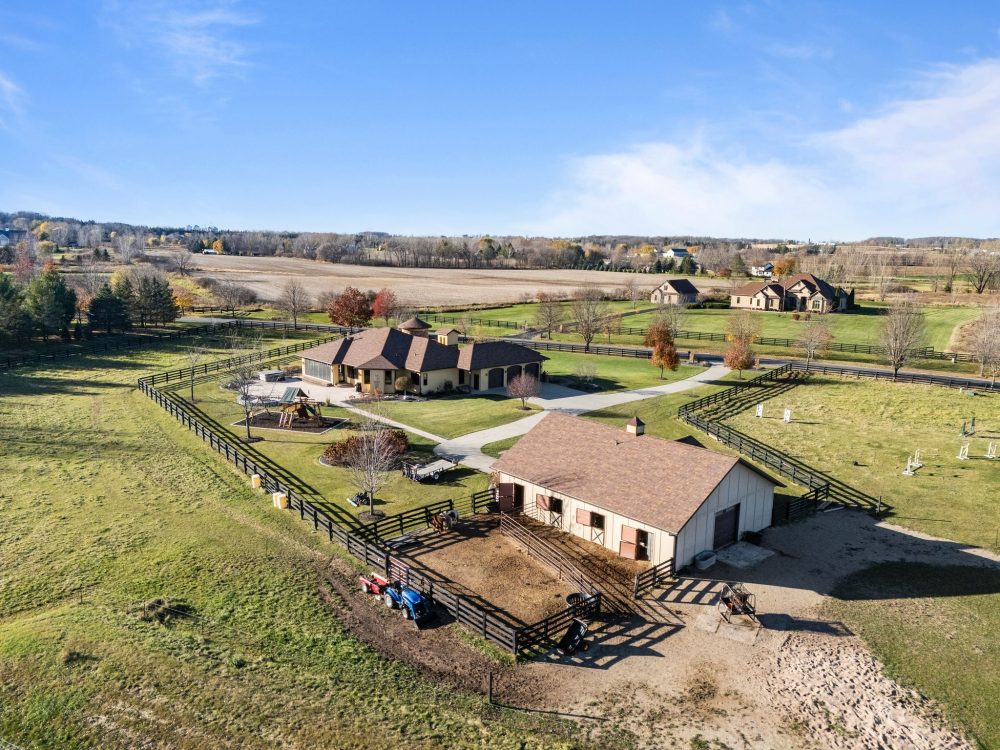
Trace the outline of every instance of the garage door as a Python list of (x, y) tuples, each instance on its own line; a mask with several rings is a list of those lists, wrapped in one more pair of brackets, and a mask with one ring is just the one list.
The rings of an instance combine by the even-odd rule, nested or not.
[(504, 386), (504, 370), (500, 368), (489, 370), (488, 388), (499, 388)]
[(538, 363), (530, 363), (526, 364), (524, 369), (525, 373), (537, 379), (539, 376), (539, 367)]
[(516, 377), (520, 376), (522, 373), (522, 369), (520, 365), (515, 365), (507, 368), (507, 382), (509, 383)]
[(736, 542), (738, 538), (739, 516), (740, 505), (738, 504), (730, 508), (717, 513), (715, 517), (715, 529), (713, 547), (715, 549), (720, 549)]

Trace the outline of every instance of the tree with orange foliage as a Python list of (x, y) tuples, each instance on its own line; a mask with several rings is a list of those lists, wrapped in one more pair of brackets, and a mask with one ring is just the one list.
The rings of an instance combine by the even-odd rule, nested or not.
[(742, 339), (734, 339), (724, 354), (724, 363), (728, 368), (738, 370), (738, 379), (742, 379), (742, 371), (753, 367), (755, 362), (756, 356), (754, 352), (747, 341)]
[(648, 327), (644, 344), (653, 348), (651, 363), (660, 369), (660, 377), (662, 380), (664, 368), (675, 372), (679, 365), (679, 358), (674, 341), (672, 329), (668, 321), (658, 317)]
[(796, 272), (798, 264), (798, 258), (794, 255), (789, 254), (784, 256), (774, 263), (773, 272), (775, 276), (782, 277), (791, 275)]

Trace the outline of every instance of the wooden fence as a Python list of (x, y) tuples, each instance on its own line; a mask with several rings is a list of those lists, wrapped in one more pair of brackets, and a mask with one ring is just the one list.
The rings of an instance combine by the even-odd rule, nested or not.
[(660, 583), (673, 577), (675, 571), (673, 558), (668, 559), (639, 573), (635, 576), (633, 587), (633, 597), (638, 600), (646, 593), (657, 587)]
[(512, 538), (523, 547), (527, 553), (549, 567), (558, 574), (560, 578), (569, 581), (581, 591), (589, 595), (597, 594), (598, 590), (587, 575), (581, 571), (553, 545), (535, 534), (528, 528), (514, 519), (510, 514), (500, 513), (500, 529), (501, 533)]
[[(562, 622), (565, 628), (575, 616), (584, 616), (600, 611), (600, 596), (588, 598), (583, 605), (572, 605), (562, 612), (533, 625), (524, 625), (503, 611), (481, 605), (475, 598), (455, 592), (445, 583), (433, 577), (433, 571), (415, 568), (413, 564), (391, 553), (381, 542), (386, 534), (397, 531), (401, 533), (425, 526), (434, 513), (446, 508), (454, 508), (463, 513), (478, 513), (494, 500), (490, 490), (475, 493), (459, 501), (440, 501), (381, 520), (382, 527), (364, 526), (356, 521), (348, 525), (341, 519), (336, 519), (295, 491), (279, 478), (274, 476), (234, 444), (231, 437), (222, 437), (187, 408), (183, 401), (175, 400), (156, 388), (153, 384), (180, 381), (195, 374), (224, 370), (242, 357), (216, 363), (162, 373), (138, 379), (139, 389), (244, 473), (260, 476), (263, 489), (270, 493), (281, 492), (287, 496), (290, 510), (344, 548), (356, 559), (388, 576), (405, 574), (405, 582), (446, 610), (460, 623), (505, 650), (517, 654), (542, 642)], [(307, 342), (270, 350), (258, 356), (264, 359), (285, 355), (317, 343)]]
[(153, 345), (182, 338), (209, 334), (216, 331), (221, 327), (228, 327), (233, 324), (194, 325), (163, 333), (129, 334), (112, 341), (98, 342), (74, 348), (68, 348), (57, 351), (26, 354), (15, 357), (6, 356), (0, 359), (0, 370), (8, 370), (78, 357), (114, 354), (132, 351)]
[(531, 625), (520, 628), (517, 632), (517, 653), (551, 643), (556, 636), (561, 636), (575, 618), (593, 618), (600, 614), (602, 597), (601, 593), (595, 593), (575, 605), (571, 605), (564, 610)]

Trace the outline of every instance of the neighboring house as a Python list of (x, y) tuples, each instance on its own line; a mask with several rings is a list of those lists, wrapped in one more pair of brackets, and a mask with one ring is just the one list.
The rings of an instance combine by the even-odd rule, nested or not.
[(7, 247), (15, 244), (27, 236), (27, 231), (13, 228), (0, 228), (0, 247)]
[(406, 392), (425, 394), (451, 391), (457, 388), (466, 388), (475, 392), (504, 387), (516, 375), (526, 371), (540, 379), (545, 357), (532, 349), (507, 342), (486, 342), (457, 347), (458, 331), (444, 328), (431, 339), (425, 332), (431, 326), (418, 319), (412, 319), (401, 324), (399, 328), (373, 328), (301, 352), (303, 378), (316, 383), (351, 386), (364, 392), (396, 393), (396, 380), (404, 376), (407, 380)]
[(690, 564), (698, 552), (722, 548), (739, 540), (745, 533), (758, 531), (771, 525), (774, 487), (782, 485), (741, 459), (680, 442), (644, 435), (644, 424), (635, 417), (622, 429), (581, 418), (550, 412), (492, 465), (499, 478), (500, 509), (525, 513), (562, 530), (601, 545), (625, 558), (647, 560), (656, 565), (673, 558), (677, 569)]
[(730, 292), (730, 307), (758, 310), (785, 311), (804, 311), (822, 313), (835, 312), (848, 310), (852, 305), (854, 293), (840, 288), (836, 288), (811, 274), (801, 272), (786, 279), (749, 283)]
[(671, 279), (666, 281), (654, 290), (649, 298), (651, 302), (657, 304), (674, 304), (680, 305), (696, 303), (699, 292), (696, 287), (687, 279)]
[(692, 256), (686, 248), (670, 248), (658, 253), (659, 257), (666, 259), (669, 258), (679, 261)]
[(773, 263), (767, 262), (760, 266), (751, 266), (750, 271), (750, 275), (755, 277), (770, 278), (772, 277), (774, 270)]

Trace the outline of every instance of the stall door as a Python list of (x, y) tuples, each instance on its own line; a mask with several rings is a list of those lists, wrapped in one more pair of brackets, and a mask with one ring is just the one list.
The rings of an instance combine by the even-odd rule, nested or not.
[(740, 505), (738, 504), (723, 511), (718, 512), (715, 517), (715, 526), (713, 548), (720, 549), (736, 542), (738, 538), (738, 534)]

